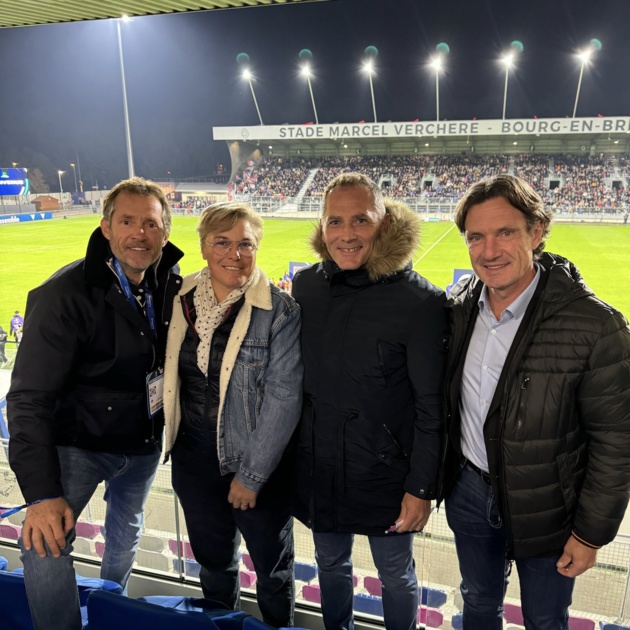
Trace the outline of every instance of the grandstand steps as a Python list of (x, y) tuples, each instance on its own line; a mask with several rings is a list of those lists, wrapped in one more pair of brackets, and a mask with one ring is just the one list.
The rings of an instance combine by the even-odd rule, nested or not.
[(310, 186), (315, 176), (319, 170), (319, 167), (310, 169), (307, 176), (299, 190), (296, 199), (296, 206), (300, 206), (299, 205)]

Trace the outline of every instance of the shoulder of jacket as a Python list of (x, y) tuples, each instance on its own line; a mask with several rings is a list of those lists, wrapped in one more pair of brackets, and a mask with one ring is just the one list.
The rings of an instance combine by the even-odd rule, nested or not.
[(270, 283), (270, 289), (272, 304), (277, 305), (290, 311), (299, 310), (299, 306), (294, 298), (287, 292)]

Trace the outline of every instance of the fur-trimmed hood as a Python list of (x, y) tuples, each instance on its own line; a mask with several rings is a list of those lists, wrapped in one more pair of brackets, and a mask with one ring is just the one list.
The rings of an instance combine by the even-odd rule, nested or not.
[[(389, 223), (375, 238), (370, 258), (364, 267), (368, 273), (370, 280), (375, 281), (385, 278), (404, 268), (410, 260), (414, 252), (420, 244), (421, 226), (419, 219), (405, 204), (391, 199), (385, 199), (386, 214), (389, 218)], [(321, 220), (316, 226), (310, 240), (311, 247), (322, 260), (333, 261), (323, 240)]]

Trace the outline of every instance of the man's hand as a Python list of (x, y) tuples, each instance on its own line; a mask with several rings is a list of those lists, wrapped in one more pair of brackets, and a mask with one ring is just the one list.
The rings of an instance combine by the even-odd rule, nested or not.
[(254, 508), (256, 504), (257, 493), (246, 488), (234, 478), (231, 483), (227, 501), (236, 509), (245, 510), (249, 508)]
[(593, 549), (581, 543), (572, 536), (570, 536), (564, 548), (564, 552), (557, 562), (557, 571), (566, 577), (577, 577), (595, 565), (597, 549)]
[(400, 533), (413, 532), (421, 532), (428, 521), (431, 511), (431, 501), (418, 498), (406, 492), (401, 505), (401, 511), (397, 519), (395, 524), (398, 525), (393, 531)]
[(61, 556), (60, 550), (66, 546), (66, 536), (74, 526), (74, 519), (73, 512), (68, 503), (63, 498), (50, 499), (27, 507), (22, 534), (25, 549), (29, 551), (33, 545), (39, 557), (46, 557), (47, 553), (44, 544), (44, 540), (54, 558)]

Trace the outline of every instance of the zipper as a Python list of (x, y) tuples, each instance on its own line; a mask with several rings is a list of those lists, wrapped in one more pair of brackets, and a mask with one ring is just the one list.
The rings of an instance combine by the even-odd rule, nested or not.
[(377, 341), (377, 350), (379, 363), (383, 377), (385, 381), (386, 387), (389, 387), (389, 376), (386, 367), (383, 354), (382, 347), (380, 341)]
[(409, 461), (409, 455), (405, 450), (402, 445), (398, 440), (393, 434), (388, 427), (387, 424), (383, 423), (383, 427), (389, 436), (393, 443), (404, 456)]

